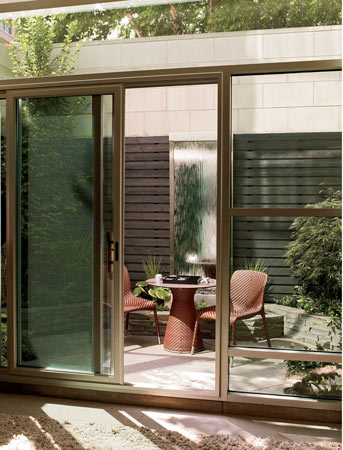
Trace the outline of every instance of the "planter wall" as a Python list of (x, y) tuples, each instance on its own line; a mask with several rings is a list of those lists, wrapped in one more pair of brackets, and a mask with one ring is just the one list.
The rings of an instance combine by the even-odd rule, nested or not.
[[(336, 351), (339, 351), (339, 337), (333, 333), (327, 325), (328, 316), (309, 314), (299, 309), (275, 304), (268, 304), (265, 308), (269, 333), (271, 338), (285, 338), (305, 345), (313, 349), (316, 349), (316, 342), (320, 342), (325, 348)], [(265, 339), (265, 333), (261, 316), (255, 316), (255, 317), (237, 322), (236, 329), (236, 336), (238, 341), (251, 342), (257, 342)], [(134, 313), (130, 314), (129, 334), (134, 335), (145, 335), (154, 336), (156, 333), (153, 317), (153, 313), (143, 313)], [(201, 320), (200, 325), (202, 336), (208, 339), (215, 339), (215, 322), (210, 320)], [(164, 336), (167, 321), (169, 315), (169, 311), (159, 311), (158, 314), (161, 335)]]

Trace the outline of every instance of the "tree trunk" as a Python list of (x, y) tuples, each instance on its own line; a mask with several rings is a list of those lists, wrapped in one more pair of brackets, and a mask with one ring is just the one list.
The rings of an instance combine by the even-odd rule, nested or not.
[(134, 18), (130, 9), (128, 9), (130, 8), (126, 9), (126, 15), (129, 19), (137, 36), (137, 37), (142, 38), (143, 36), (142, 32), (140, 30), (137, 26)]
[(182, 31), (179, 17), (176, 9), (174, 5), (171, 4), (170, 7), (169, 11), (173, 21), (172, 27), (175, 33), (175, 34), (179, 35), (182, 34)]
[[(208, 8), (207, 6), (208, 12), (208, 18), (209, 20), (214, 12), (215, 12), (216, 8), (216, 0), (208, 0)], [(213, 28), (213, 23), (208, 22), (208, 30), (214, 29)]]

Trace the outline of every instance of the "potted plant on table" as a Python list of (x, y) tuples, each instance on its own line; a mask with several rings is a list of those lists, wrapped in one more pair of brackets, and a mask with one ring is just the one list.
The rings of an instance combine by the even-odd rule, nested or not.
[[(154, 301), (157, 310), (170, 310), (164, 303), (170, 300), (171, 296), (169, 289), (161, 286), (149, 286), (146, 281), (140, 281), (136, 283), (136, 287), (133, 292), (136, 296)], [(147, 279), (154, 278), (156, 274), (160, 273), (161, 257), (149, 256), (148, 258), (144, 259), (142, 263), (144, 272)]]
[(133, 292), (136, 296), (148, 299), (154, 301), (157, 310), (169, 310), (169, 308), (163, 304), (165, 301), (169, 301), (171, 297), (171, 294), (168, 288), (157, 286), (149, 286), (146, 281), (140, 281), (136, 283), (136, 287)]

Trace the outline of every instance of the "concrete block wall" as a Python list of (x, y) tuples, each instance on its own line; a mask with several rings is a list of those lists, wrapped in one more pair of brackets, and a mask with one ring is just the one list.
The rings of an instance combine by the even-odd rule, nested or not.
[(215, 132), (217, 128), (217, 87), (214, 85), (198, 85), (194, 86), (187, 86), (131, 89), (126, 91), (126, 101), (125, 130), (126, 136), (159, 136), (168, 135), (175, 132)]
[[(329, 318), (328, 316), (309, 314), (299, 309), (275, 304), (267, 304), (265, 308), (268, 330), (271, 338), (282, 338), (299, 343), (314, 349), (316, 348), (316, 342), (320, 342), (326, 348), (332, 351), (339, 351), (339, 336), (333, 333), (327, 322)], [(237, 341), (251, 342), (257, 342), (266, 339), (263, 323), (261, 316), (254, 316), (253, 318), (238, 321), (236, 325), (236, 337)], [(156, 335), (156, 331), (152, 312), (130, 313), (129, 334), (134, 335), (147, 335), (152, 336)], [(209, 320), (201, 320), (200, 327), (203, 338), (208, 339), (215, 339), (215, 321)], [(158, 311), (158, 316), (161, 335), (164, 336), (169, 315), (169, 311)]]
[(285, 336), (293, 340), (300, 342), (309, 347), (315, 349), (317, 341), (327, 349), (334, 351), (339, 351), (339, 347), (340, 337), (328, 326), (329, 316), (310, 314), (302, 310), (281, 305), (273, 304), (269, 304), (265, 306), (266, 312), (271, 312), (275, 314), (282, 315), (284, 318), (284, 332)]
[[(288, 29), (262, 30), (132, 39), (84, 42), (76, 59), (75, 74), (84, 74), (174, 68), (236, 64), (316, 60), (340, 58), (342, 51), (341, 26), (327, 26)], [(242, 133), (341, 131), (341, 83), (340, 72), (332, 73), (302, 74), (243, 77), (236, 77), (233, 81), (233, 133)], [(215, 132), (217, 127), (217, 101), (216, 86), (165, 87), (128, 90), (126, 96), (126, 136), (148, 136), (167, 135), (174, 132)], [(7, 47), (0, 43), (0, 78), (12, 77)]]
[[(266, 339), (263, 323), (261, 316), (255, 316), (255, 317), (237, 322), (236, 329), (236, 337), (238, 341), (255, 342)], [(129, 328), (128, 335), (145, 335), (152, 336), (156, 335), (156, 331), (152, 312), (139, 312), (130, 314)], [(271, 338), (278, 338), (283, 336), (284, 332), (283, 316), (270, 313), (266, 315), (269, 333)], [(201, 332), (204, 339), (215, 339), (215, 321), (202, 319), (200, 323)], [(169, 315), (169, 311), (158, 311), (158, 317), (161, 336), (164, 336)]]
[(195, 35), (169, 36), (135, 39), (125, 39), (109, 41), (94, 41), (83, 43), (81, 50), (77, 58), (75, 73), (91, 73), (188, 67), (269, 62), (309, 60), (341, 57), (341, 26), (326, 26), (267, 30), (259, 30)]
[(233, 133), (242, 133), (317, 132), (341, 131), (341, 109), (342, 95), (341, 72), (321, 72), (319, 73), (306, 73), (237, 77), (233, 79), (232, 99), (233, 103)]
[[(74, 74), (103, 73), (142, 70), (237, 64), (290, 61), (321, 60), (341, 57), (342, 49), (341, 26), (335, 26), (292, 28), (287, 29), (259, 30), (191, 35), (173, 36), (133, 39), (120, 39), (104, 41), (91, 41), (82, 43), (81, 49), (77, 56)], [(6, 70), (10, 69), (10, 61), (6, 46), (0, 42), (2, 58), (0, 59)], [(7, 72), (0, 75), (4, 78), (11, 77)]]
[[(233, 78), (232, 99), (232, 118), (233, 134), (252, 133), (281, 133), (342, 131), (341, 109), (342, 95), (341, 72), (321, 72), (254, 76), (238, 76)], [(176, 132), (192, 133), (201, 132), (215, 133), (217, 129), (217, 87), (213, 85), (129, 89), (126, 93), (126, 114), (125, 118), (126, 136), (141, 136), (166, 135)]]

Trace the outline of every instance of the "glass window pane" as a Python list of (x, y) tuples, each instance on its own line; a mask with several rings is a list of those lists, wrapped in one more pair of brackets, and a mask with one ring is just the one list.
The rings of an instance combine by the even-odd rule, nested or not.
[(271, 359), (262, 359), (238, 357), (234, 356), (231, 360), (231, 366), (229, 372), (229, 390), (239, 392), (298, 396), (331, 399), (341, 399), (342, 390), (341, 365), (337, 365), (324, 362), (316, 362), (294, 361)]
[[(234, 217), (232, 222), (233, 226), (233, 269), (267, 273), (269, 277), (264, 294), (256, 286), (245, 296), (231, 295), (232, 316), (231, 324), (235, 319), (235, 345), (254, 347), (267, 347), (267, 331), (270, 337), (272, 348), (292, 348), (303, 350), (338, 351), (341, 347), (341, 217), (303, 217)], [(340, 192), (329, 192), (318, 206), (341, 207)], [(231, 283), (231, 291), (242, 289), (248, 283), (254, 286), (252, 281), (246, 276)], [(255, 294), (259, 296), (259, 305), (251, 312), (251, 303), (255, 301)], [(261, 313), (264, 304), (266, 327)], [(241, 302), (240, 311), (237, 311), (237, 301)]]
[(92, 211), (93, 205), (92, 182), (92, 97), (57, 97), (18, 100), (18, 129), (19, 135), (17, 153), (18, 235), (17, 264), (18, 284), (18, 365), (23, 366), (90, 372), (92, 367), (92, 309), (93, 287), (93, 230)]
[(0, 367), (7, 367), (7, 306), (6, 283), (6, 203), (6, 127), (6, 99), (0, 99), (0, 154), (1, 176), (1, 196), (0, 201), (1, 209), (1, 247), (0, 251), (1, 259), (1, 286), (0, 309)]
[(329, 189), (340, 190), (342, 169), (341, 160), (342, 149), (341, 134), (341, 91), (340, 72), (317, 72), (311, 73), (234, 77), (232, 82), (234, 167), (233, 206), (243, 208), (262, 208), (266, 207), (285, 208), (297, 208), (318, 203), (322, 198), (322, 191)]

